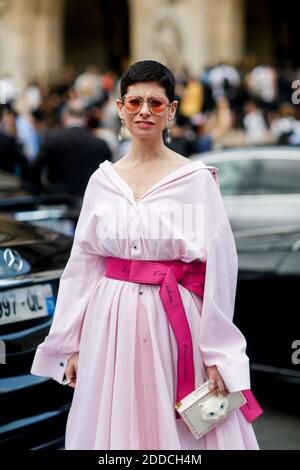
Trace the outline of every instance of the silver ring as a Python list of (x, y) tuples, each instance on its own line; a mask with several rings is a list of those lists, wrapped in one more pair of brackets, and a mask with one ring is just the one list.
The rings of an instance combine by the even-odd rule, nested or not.
[(216, 385), (216, 381), (214, 380), (208, 380), (208, 384), (211, 384)]

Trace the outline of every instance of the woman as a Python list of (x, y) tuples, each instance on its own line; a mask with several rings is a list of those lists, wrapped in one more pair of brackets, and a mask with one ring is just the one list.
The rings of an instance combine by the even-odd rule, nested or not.
[[(248, 360), (245, 339), (232, 322), (237, 274), (237, 257), (233, 236), (217, 184), (216, 169), (199, 162), (188, 162), (186, 158), (170, 150), (163, 142), (162, 133), (174, 117), (178, 103), (174, 99), (174, 77), (168, 68), (158, 62), (147, 60), (132, 64), (120, 78), (121, 98), (117, 102), (119, 116), (132, 135), (132, 145), (128, 154), (114, 164), (106, 160), (91, 177), (87, 186), (70, 257), (61, 278), (54, 319), (49, 334), (37, 350), (31, 373), (51, 377), (63, 384), (64, 375), (75, 390), (66, 428), (66, 449), (258, 449), (252, 427), (238, 410), (199, 440), (195, 439), (174, 410), (174, 402), (209, 379), (215, 394), (247, 389), (250, 385)], [(206, 267), (204, 295), (197, 295), (201, 285), (189, 286), (187, 265), (191, 267), (194, 262)], [(190, 335), (192, 342), (184, 344), (186, 356), (179, 354), (178, 328)], [(185, 316), (178, 325), (169, 308), (175, 298), (174, 309)]]

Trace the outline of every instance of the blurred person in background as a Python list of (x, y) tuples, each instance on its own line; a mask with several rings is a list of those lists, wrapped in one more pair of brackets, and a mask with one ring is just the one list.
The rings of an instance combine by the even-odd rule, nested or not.
[(102, 83), (103, 87), (107, 94), (107, 99), (101, 103), (101, 125), (102, 129), (108, 130), (115, 134), (115, 140), (117, 134), (119, 130), (119, 117), (116, 111), (115, 102), (118, 97), (119, 80), (115, 72), (110, 71), (108, 74), (104, 72)]
[(265, 65), (261, 64), (253, 68), (245, 77), (245, 83), (249, 93), (251, 97), (256, 98), (263, 110), (267, 112), (273, 110), (278, 98), (278, 78), (276, 69), (270, 65)]
[(55, 86), (55, 92), (61, 96), (66, 97), (68, 92), (73, 86), (76, 79), (76, 74), (74, 66), (73, 66), (67, 65), (69, 66), (64, 66), (61, 71), (57, 78)]
[[(9, 112), (11, 118), (12, 116), (9, 105), (0, 105), (0, 169), (7, 172), (14, 174), (21, 177), (25, 181), (27, 178), (28, 172), (28, 168), (26, 160), (21, 147), (16, 138), (15, 133), (7, 134), (5, 131), (5, 126), (3, 125), (5, 117)], [(13, 129), (13, 125), (11, 121), (11, 129)]]
[(170, 133), (172, 141), (169, 144), (167, 141), (166, 146), (174, 151), (186, 157), (188, 157), (194, 153), (194, 141), (196, 136), (191, 128), (190, 119), (182, 115), (178, 114), (171, 128)]
[(102, 75), (101, 83), (102, 85), (102, 89), (106, 91), (108, 94), (113, 92), (117, 78), (116, 72), (112, 70), (106, 70)]
[(181, 113), (180, 109), (182, 100), (185, 92), (185, 90), (187, 83), (187, 79), (185, 73), (182, 71), (177, 71), (176, 75), (174, 75), (175, 77), (175, 95), (176, 99), (178, 102), (178, 109), (177, 113), (181, 115)]
[(6, 135), (11, 136), (16, 138), (17, 134), (16, 125), (16, 120), (17, 114), (13, 107), (12, 103), (8, 103), (4, 105), (0, 105), (2, 109), (2, 118), (0, 128), (2, 132)]
[(233, 114), (231, 110), (229, 101), (226, 97), (221, 95), (216, 100), (216, 105), (213, 111), (208, 114), (207, 127), (208, 132), (211, 136), (215, 145), (217, 146), (222, 145), (222, 140), (226, 135), (233, 127), (234, 121)]
[(33, 177), (33, 184), (36, 191), (40, 191), (44, 189), (51, 193), (60, 193), (64, 192), (79, 196), (83, 196), (88, 180), (91, 175), (98, 167), (100, 163), (106, 160), (111, 160), (112, 156), (108, 144), (102, 139), (94, 136), (86, 127), (86, 117), (82, 100), (78, 99), (68, 102), (62, 114), (62, 128), (55, 129), (47, 136), (38, 159), (32, 171)]
[(42, 97), (42, 93), (38, 82), (37, 81), (33, 81), (29, 83), (24, 92), (24, 99), (26, 106), (27, 109), (31, 111), (36, 110), (41, 105)]
[(184, 117), (191, 118), (195, 114), (201, 111), (203, 106), (203, 96), (204, 94), (203, 87), (196, 79), (189, 75), (186, 86), (184, 89), (179, 107), (179, 111)]
[(56, 90), (51, 89), (46, 95), (43, 100), (40, 107), (43, 111), (45, 113), (46, 119), (47, 128), (61, 127), (61, 116), (63, 108), (66, 103), (66, 99), (62, 97), (63, 96), (55, 91)]
[(6, 104), (9, 104), (13, 102), (17, 99), (18, 95), (17, 88), (15, 84), (15, 82), (11, 74), (9, 73), (5, 73), (1, 76), (0, 77), (1, 83), (4, 89), (5, 94), (5, 98)]
[(272, 136), (269, 130), (262, 110), (258, 106), (255, 100), (247, 100), (244, 106), (244, 114), (243, 123), (246, 133), (246, 143), (249, 145), (260, 145), (264, 144), (271, 143), (272, 139)]
[(203, 106), (202, 111), (204, 112), (208, 112), (212, 110), (214, 108), (215, 104), (213, 96), (212, 89), (209, 77), (210, 70), (212, 69), (212, 66), (208, 65), (208, 66), (204, 67), (202, 72), (200, 75), (199, 80), (203, 88)]
[(291, 61), (285, 61), (281, 67), (278, 67), (277, 73), (278, 77), (278, 99), (279, 103), (289, 102), (291, 99), (292, 84), (294, 80), (298, 79), (296, 71), (292, 65)]
[(44, 141), (46, 135), (48, 131), (47, 126), (47, 116), (45, 112), (42, 108), (34, 109), (31, 113), (31, 121), (35, 131), (35, 143), (37, 150), (37, 156), (40, 154), (41, 148)]
[(279, 107), (277, 115), (271, 122), (271, 131), (278, 144), (283, 145), (300, 145), (300, 122), (295, 116), (295, 109), (293, 105), (289, 103), (282, 103)]
[[(253, 57), (251, 62), (241, 64), (238, 68), (229, 63), (210, 64), (205, 67), (199, 77), (194, 78), (185, 67), (178, 67), (175, 74), (175, 98), (178, 102), (177, 119), (171, 132), (173, 139), (169, 146), (185, 156), (215, 147), (236, 145), (240, 138), (236, 129), (240, 128), (243, 144), (258, 145), (273, 141), (290, 145), (299, 145), (298, 130), (299, 106), (292, 106), (290, 102), (292, 93), (291, 82), (298, 78), (299, 71), (288, 62), (284, 63), (276, 69), (269, 65), (256, 65), (257, 61)], [(73, 103), (79, 98), (87, 111), (86, 125), (91, 134), (105, 140), (110, 149), (112, 161), (117, 161), (122, 155), (127, 153), (131, 142), (131, 136), (127, 129), (122, 130), (123, 140), (118, 142), (119, 120), (115, 105), (118, 93), (119, 78), (114, 70), (108, 69), (100, 72), (96, 66), (89, 66), (82, 74), (76, 75), (74, 65), (62, 68), (54, 81), (49, 82), (42, 78), (30, 80), (22, 93), (15, 85), (12, 77), (8, 74), (1, 78), (5, 83), (7, 101), (10, 105), (1, 124), (2, 133), (16, 139), (18, 146), (27, 159), (27, 164), (31, 167), (42, 152), (41, 147), (48, 132), (60, 129), (63, 124), (63, 113), (69, 102)], [(284, 111), (286, 102), (289, 106), (289, 111)]]
[(103, 122), (103, 108), (99, 106), (90, 106), (87, 111), (87, 127), (95, 137), (105, 140), (110, 149), (112, 156), (112, 161), (115, 161), (118, 147), (118, 142), (116, 136), (115, 129), (105, 126)]
[(195, 138), (193, 143), (194, 151), (193, 153), (200, 153), (212, 150), (213, 148), (213, 138), (209, 133), (207, 129), (207, 116), (203, 113), (196, 113), (191, 119), (192, 128), (195, 133)]
[(29, 166), (32, 166), (38, 155), (40, 150), (40, 138), (37, 130), (34, 125), (34, 119), (32, 115), (28, 113), (16, 113), (16, 135), (18, 140), (21, 144)]
[(241, 81), (240, 76), (237, 69), (233, 66), (227, 63), (221, 62), (210, 69), (207, 73), (206, 79), (211, 88), (213, 97), (216, 101), (220, 96), (225, 96), (228, 100), (233, 99), (236, 93)]
[[(78, 76), (75, 80), (74, 85), (74, 89), (79, 97), (80, 97), (86, 106), (91, 104), (100, 100), (101, 102), (107, 100), (107, 91), (103, 87), (102, 81), (103, 79), (97, 67), (93, 65), (89, 65), (86, 69), (84, 73)], [(108, 87), (108, 77), (106, 76), (104, 80), (104, 84)]]

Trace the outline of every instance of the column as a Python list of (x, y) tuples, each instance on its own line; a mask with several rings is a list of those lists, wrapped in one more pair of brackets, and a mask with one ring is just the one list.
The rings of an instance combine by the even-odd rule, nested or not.
[(173, 69), (185, 66), (194, 74), (199, 74), (203, 67), (221, 60), (232, 61), (238, 61), (242, 58), (244, 50), (244, 30), (245, 26), (244, 15), (244, 0), (154, 0), (150, 2), (146, 0), (129, 0), (131, 63), (138, 60), (151, 59), (161, 61)]
[(0, 75), (7, 72), (11, 73), (18, 88), (23, 89), (27, 82), (34, 78), (43, 78), (48, 79), (58, 70), (62, 63), (62, 13), (65, 0), (6, 0), (3, 7), (0, 11)]

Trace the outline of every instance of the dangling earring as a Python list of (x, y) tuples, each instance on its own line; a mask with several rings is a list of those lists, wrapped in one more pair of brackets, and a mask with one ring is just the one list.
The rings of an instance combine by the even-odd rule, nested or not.
[(121, 119), (122, 126), (121, 127), (119, 131), (118, 138), (119, 141), (122, 141), (123, 140), (123, 136), (122, 134), (124, 130), (125, 126), (124, 124), (125, 124), (123, 119)]
[(165, 140), (166, 143), (169, 144), (172, 142), (172, 138), (170, 132), (170, 130), (171, 126), (168, 126), (167, 131), (167, 136)]

